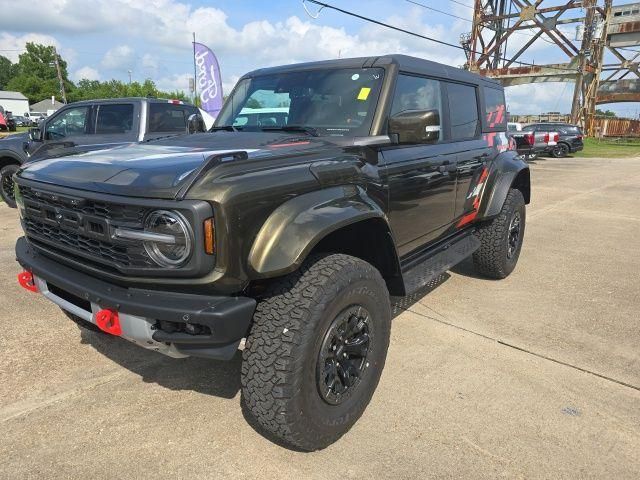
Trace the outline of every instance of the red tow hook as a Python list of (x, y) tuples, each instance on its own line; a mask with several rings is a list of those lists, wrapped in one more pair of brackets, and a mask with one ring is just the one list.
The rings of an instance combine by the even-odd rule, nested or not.
[(25, 289), (29, 291), (37, 293), (38, 291), (37, 287), (35, 283), (34, 278), (31, 272), (27, 271), (22, 271), (24, 272), (19, 273), (17, 277), (20, 285)]
[(101, 330), (105, 332), (119, 337), (122, 333), (121, 326), (119, 320), (118, 312), (110, 309), (104, 309), (96, 312), (96, 324)]

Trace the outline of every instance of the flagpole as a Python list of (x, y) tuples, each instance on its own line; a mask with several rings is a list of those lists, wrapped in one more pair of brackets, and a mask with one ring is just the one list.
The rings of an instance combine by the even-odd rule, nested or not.
[(194, 105), (197, 106), (197, 79), (196, 58), (195, 60), (196, 49), (195, 44), (196, 40), (195, 36), (195, 32), (191, 32), (193, 33), (193, 53), (192, 57), (193, 61), (194, 75), (193, 79), (194, 83)]

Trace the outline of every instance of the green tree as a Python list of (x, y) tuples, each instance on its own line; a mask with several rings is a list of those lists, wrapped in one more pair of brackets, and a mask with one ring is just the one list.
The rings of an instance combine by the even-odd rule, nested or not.
[(612, 111), (609, 110), (603, 111), (600, 109), (596, 109), (595, 113), (596, 115), (597, 116), (613, 118), (617, 117), (616, 113)]
[(9, 59), (5, 57), (0, 55), (0, 90), (6, 90), (5, 86), (6, 87), (10, 80), (15, 74), (16, 67)]
[(140, 97), (145, 97), (149, 96), (159, 98), (176, 99), (187, 100), (186, 96), (181, 92), (164, 92), (159, 90), (151, 79), (147, 79), (142, 83), (137, 82), (127, 83), (114, 79), (101, 82), (102, 81), (84, 79), (79, 81), (76, 87), (70, 96), (70, 101), (75, 101), (105, 98)]
[(67, 64), (61, 56), (56, 53), (55, 47), (42, 45), (29, 42), (26, 45), (26, 52), (20, 55), (11, 78), (6, 85), (6, 89), (20, 92), (27, 97), (31, 104), (53, 96), (61, 97), (55, 62), (57, 56), (65, 88), (68, 94), (72, 92), (74, 85), (68, 80)]

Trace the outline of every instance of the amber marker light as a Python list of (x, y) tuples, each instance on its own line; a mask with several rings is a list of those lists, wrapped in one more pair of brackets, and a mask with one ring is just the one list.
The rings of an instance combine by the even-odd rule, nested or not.
[(213, 218), (210, 218), (204, 221), (204, 230), (205, 248), (205, 252), (210, 255), (214, 254), (215, 250), (215, 242), (214, 244), (215, 232), (214, 227)]

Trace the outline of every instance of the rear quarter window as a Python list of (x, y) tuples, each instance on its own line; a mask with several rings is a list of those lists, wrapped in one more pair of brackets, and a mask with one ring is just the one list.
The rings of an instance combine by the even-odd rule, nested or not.
[(451, 83), (447, 83), (447, 87), (450, 121), (450, 132), (452, 140), (462, 140), (476, 137), (479, 132), (478, 104), (477, 101), (476, 88), (472, 86)]
[(486, 124), (486, 130), (491, 131), (498, 130), (502, 131), (505, 130), (506, 110), (504, 94), (504, 90), (488, 87), (484, 87), (484, 112)]
[(149, 106), (149, 133), (175, 133), (187, 131), (187, 122), (189, 114), (186, 110), (184, 106), (175, 104), (151, 103)]

